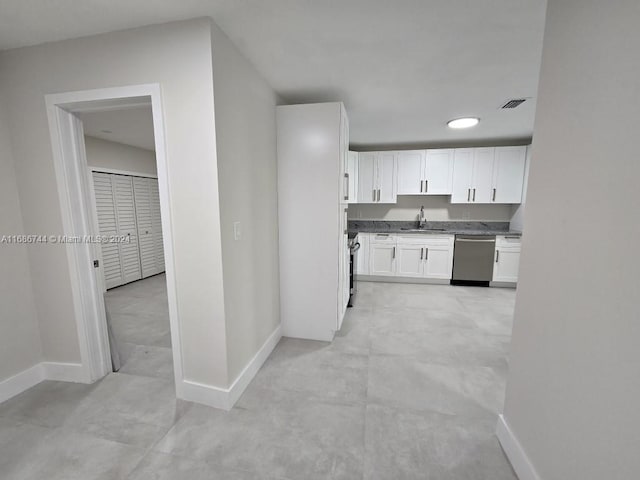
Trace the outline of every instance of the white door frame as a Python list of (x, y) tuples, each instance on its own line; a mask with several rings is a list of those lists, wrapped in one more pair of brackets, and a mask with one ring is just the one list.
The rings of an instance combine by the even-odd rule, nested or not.
[[(168, 177), (167, 156), (160, 84), (139, 85), (45, 95), (63, 227), (63, 236), (98, 235), (92, 185), (87, 165), (82, 124), (74, 114), (87, 111), (101, 111), (136, 106), (149, 101), (143, 97), (150, 97), (153, 119), (166, 275), (175, 382), (178, 393), (183, 380), (182, 363), (182, 349), (177, 302), (173, 242), (173, 234)], [(104, 289), (101, 269), (94, 269), (93, 261), (101, 258), (99, 245), (84, 243), (66, 243), (75, 315), (85, 382), (92, 383), (112, 371), (103, 296)]]

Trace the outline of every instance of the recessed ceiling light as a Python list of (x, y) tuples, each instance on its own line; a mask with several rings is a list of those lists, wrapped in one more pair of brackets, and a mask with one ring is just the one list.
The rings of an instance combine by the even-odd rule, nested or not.
[(114, 133), (110, 130), (101, 130), (102, 133), (109, 134)]
[(451, 120), (446, 124), (451, 128), (456, 129), (460, 129), (472, 127), (479, 123), (479, 118), (473, 117), (465, 117)]

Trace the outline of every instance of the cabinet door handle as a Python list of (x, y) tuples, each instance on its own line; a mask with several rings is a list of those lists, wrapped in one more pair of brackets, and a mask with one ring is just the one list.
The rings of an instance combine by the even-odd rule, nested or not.
[(380, 202), (381, 196), (381, 191), (379, 188), (378, 191), (377, 201)]
[(428, 258), (428, 248), (425, 247), (425, 255), (424, 260), (426, 261)]
[(423, 260), (424, 250), (424, 248), (421, 248), (421, 260)]
[(496, 254), (495, 263), (498, 263), (499, 261), (499, 250), (496, 250)]
[(373, 189), (373, 200), (375, 203), (376, 199), (376, 189)]
[(349, 174), (347, 173), (344, 174), (345, 184), (345, 191), (344, 200), (349, 200), (349, 195), (350, 197), (349, 190)]
[(469, 187), (468, 192), (468, 196), (467, 200), (469, 203), (470, 199), (470, 194), (471, 190)]
[(493, 188), (492, 202), (493, 200), (495, 203), (496, 193), (496, 188)]
[(420, 191), (422, 194), (423, 190), (423, 183), (425, 182), (421, 180), (420, 185)]
[(344, 222), (345, 220), (344, 227), (344, 235), (347, 235), (348, 233), (348, 210), (346, 207), (344, 210)]
[(396, 248), (394, 245), (393, 249), (392, 258), (395, 259), (396, 257)]
[(427, 193), (428, 191), (428, 180), (425, 180), (425, 186), (424, 193)]
[(476, 190), (477, 189), (473, 188), (473, 202), (475, 202)]

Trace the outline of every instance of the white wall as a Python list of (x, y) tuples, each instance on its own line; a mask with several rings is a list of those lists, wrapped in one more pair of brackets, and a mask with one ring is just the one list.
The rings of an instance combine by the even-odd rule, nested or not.
[[(159, 83), (162, 89), (175, 260), (177, 299), (184, 355), (183, 371), (186, 379), (207, 385), (226, 387), (228, 380), (218, 192), (211, 55), (211, 28), (208, 18), (123, 31), (2, 52), (0, 56), (0, 86), (6, 94), (10, 133), (13, 142), (17, 181), (25, 230), (53, 234), (63, 233), (44, 98), (45, 94), (134, 84)], [(36, 246), (29, 247), (30, 266), (45, 360), (59, 362), (81, 362), (67, 256), (64, 246)]]
[(549, 0), (526, 211), (526, 234), (523, 241), (504, 417), (543, 480), (626, 480), (640, 477), (640, 256), (638, 249), (640, 234), (640, 165), (637, 142), (640, 68), (640, 4), (635, 0)]
[[(276, 123), (275, 111), (276, 94), (217, 26), (212, 24), (213, 71), (217, 145), (225, 294), (225, 307), (228, 343), (230, 382), (237, 376), (280, 323), (278, 256)], [(233, 223), (240, 222), (241, 238), (235, 241)]]
[(157, 172), (155, 152), (148, 150), (105, 140), (85, 135), (85, 141), (87, 162), (89, 166), (126, 171), (136, 173), (156, 176)]
[(522, 200), (521, 204), (512, 206), (512, 215), (510, 221), (510, 229), (522, 232), (524, 228), (524, 213), (527, 193), (532, 149), (530, 145), (527, 148), (525, 166), (525, 170), (523, 184)]
[(425, 216), (428, 221), (464, 220), (485, 221), (510, 221), (512, 205), (476, 205), (450, 204), (450, 196), (398, 196), (397, 204), (386, 205), (378, 204), (349, 204), (349, 219), (386, 220), (398, 220), (407, 221), (416, 220), (421, 206), (425, 206)]
[[(42, 349), (38, 330), (36, 308), (33, 294), (27, 249), (25, 244), (0, 243), (0, 262), (1, 268), (0, 284), (0, 382), (37, 364), (42, 360)], [(0, 237), (25, 234), (20, 209), (20, 203), (16, 183), (13, 154), (11, 150), (4, 105), (4, 98), (0, 98)], [(39, 233), (34, 230), (28, 233)]]

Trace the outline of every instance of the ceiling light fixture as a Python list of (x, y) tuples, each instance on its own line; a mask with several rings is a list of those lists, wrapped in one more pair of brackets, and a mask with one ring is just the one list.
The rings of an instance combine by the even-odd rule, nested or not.
[(479, 118), (475, 117), (465, 117), (451, 120), (447, 122), (448, 126), (453, 129), (460, 129), (469, 128), (475, 126), (479, 123)]

